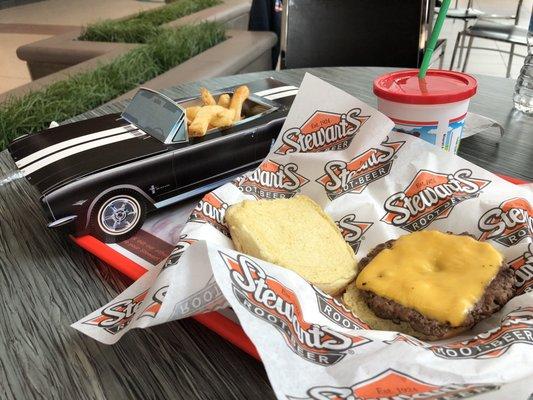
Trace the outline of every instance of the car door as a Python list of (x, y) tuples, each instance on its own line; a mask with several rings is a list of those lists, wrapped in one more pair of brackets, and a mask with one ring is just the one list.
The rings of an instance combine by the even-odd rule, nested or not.
[(254, 167), (257, 162), (257, 157), (255, 144), (256, 136), (256, 127), (240, 125), (220, 132), (214, 133), (198, 138), (191, 138), (186, 146), (174, 152), (173, 165), (175, 173), (177, 188), (177, 193), (181, 194), (195, 190), (244, 172)]

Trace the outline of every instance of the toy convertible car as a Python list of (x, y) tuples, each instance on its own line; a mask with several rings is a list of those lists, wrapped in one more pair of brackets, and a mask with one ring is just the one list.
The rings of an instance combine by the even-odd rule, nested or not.
[[(226, 128), (210, 129), (205, 136), (188, 138), (184, 108), (201, 104), (199, 97), (174, 100), (153, 91), (141, 89), (122, 114), (111, 114), (45, 130), (18, 138), (9, 145), (9, 151), (17, 166), (31, 184), (40, 191), (42, 204), (50, 221), (49, 227), (63, 227), (75, 235), (91, 234), (106, 242), (117, 242), (132, 236), (141, 226), (147, 213), (210, 190), (231, 180), (258, 165), (267, 154), (281, 127), (298, 89), (270, 78), (248, 84), (251, 94), (242, 106), (243, 119)], [(224, 93), (232, 94), (235, 88), (231, 87), (214, 93), (215, 97)]]

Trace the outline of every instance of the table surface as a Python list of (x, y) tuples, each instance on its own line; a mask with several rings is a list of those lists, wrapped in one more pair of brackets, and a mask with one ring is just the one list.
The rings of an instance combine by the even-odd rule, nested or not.
[[(231, 399), (274, 397), (262, 364), (225, 341), (193, 320), (176, 321), (149, 329), (130, 332), (117, 345), (107, 346), (90, 339), (70, 328), (70, 324), (104, 304), (127, 287), (130, 282), (118, 273), (76, 246), (63, 235), (44, 226), (46, 222), (38, 202), (38, 194), (23, 178), (17, 177), (15, 165), (5, 150), (0, 157), (0, 397), (6, 399), (41, 398), (112, 399), (116, 398)], [(507, 130), (502, 138), (496, 133), (482, 133), (467, 139), (461, 144), (460, 155), (490, 170), (533, 181), (533, 119), (512, 110), (512, 96), (514, 81), (501, 78), (478, 76), (479, 90), (469, 110), (497, 120)], [(313, 74), (330, 82), (370, 104), (376, 103), (370, 88), (373, 78), (389, 69), (360, 67), (356, 68), (322, 68), (310, 70)], [(177, 97), (197, 94), (200, 86), (216, 89), (265, 77), (272, 76), (290, 84), (299, 85), (305, 70), (289, 70), (280, 72), (264, 72), (212, 79), (171, 88), (168, 93)], [(121, 105), (103, 106), (87, 116), (117, 110)]]

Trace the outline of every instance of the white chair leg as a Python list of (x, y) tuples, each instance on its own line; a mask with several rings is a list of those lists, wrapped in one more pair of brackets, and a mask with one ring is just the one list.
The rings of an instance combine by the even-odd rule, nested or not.
[[(462, 38), (460, 48), (459, 57), (457, 67), (458, 68), (460, 67), (462, 62), (463, 52), (465, 45), (466, 35), (463, 35)], [(464, 22), (464, 28), (463, 30), (465, 33), (468, 26), (468, 20), (465, 19)]]
[(458, 32), (456, 40), (454, 46), (454, 48), (452, 53), (452, 57), (449, 70), (453, 70), (454, 64), (455, 59), (459, 43), (459, 42), (461, 38), (462, 32)]
[(446, 45), (447, 43), (445, 40), (443, 44), (442, 43), (441, 53), (439, 57), (439, 69), (443, 69), (444, 62), (444, 58), (446, 49)]
[(471, 49), (474, 38), (474, 36), (470, 36), (466, 53), (464, 63), (462, 68), (462, 72), (465, 72), (466, 70), (467, 64), (468, 62)]
[(506, 74), (506, 78), (510, 78), (510, 76), (512, 65), (512, 60), (513, 60), (515, 44), (513, 43), (512, 42), (510, 49), (509, 57), (508, 62)]

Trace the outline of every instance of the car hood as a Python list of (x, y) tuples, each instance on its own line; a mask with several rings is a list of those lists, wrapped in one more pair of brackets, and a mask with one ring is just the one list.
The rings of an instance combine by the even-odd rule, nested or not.
[(21, 172), (25, 175), (29, 182), (38, 188), (43, 194), (81, 177), (135, 160), (166, 151), (167, 147), (156, 139), (133, 126), (116, 114), (111, 114), (105, 116), (82, 121), (49, 129), (17, 139), (8, 146), (10, 153)]

